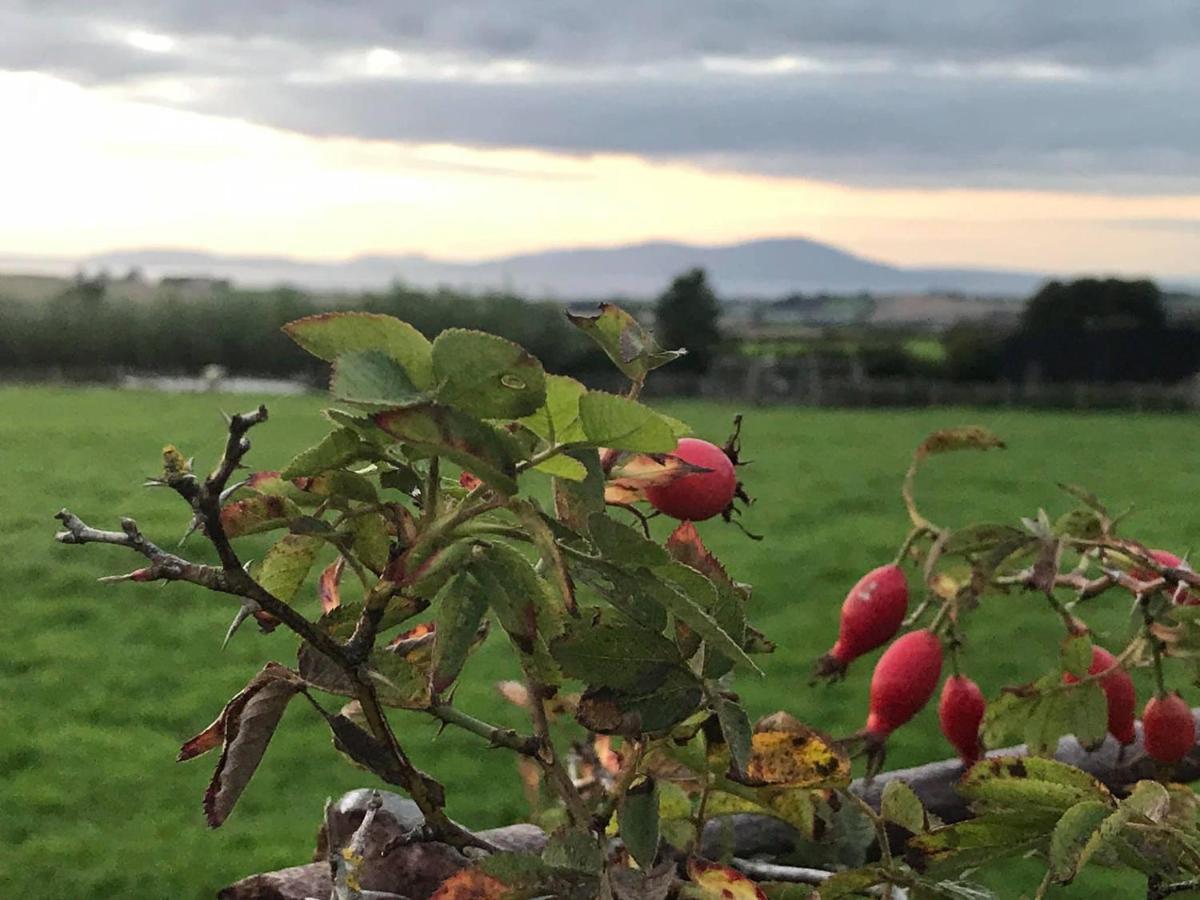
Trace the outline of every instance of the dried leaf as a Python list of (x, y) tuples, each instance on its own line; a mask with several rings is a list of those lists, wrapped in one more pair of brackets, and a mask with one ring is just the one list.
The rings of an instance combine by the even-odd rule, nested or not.
[(188, 759), (215, 747), (218, 735), (223, 745), (221, 756), (204, 797), (204, 809), (210, 827), (219, 827), (227, 818), (258, 766), (288, 703), (305, 685), (297, 673), (271, 661), (236, 695), (229, 701), (216, 721), (181, 747), (179, 760)]
[(345, 566), (345, 557), (340, 556), (323, 571), (318, 584), (318, 594), (323, 614), (328, 614), (340, 605), (340, 582)]
[(759, 730), (752, 736), (750, 758), (746, 766), (747, 782), (751, 784), (807, 788), (844, 786), (850, 782), (850, 762), (845, 750), (829, 737), (797, 722), (784, 730)]

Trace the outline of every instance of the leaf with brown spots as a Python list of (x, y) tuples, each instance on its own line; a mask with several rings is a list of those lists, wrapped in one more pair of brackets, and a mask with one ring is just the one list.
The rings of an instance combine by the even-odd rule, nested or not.
[(298, 673), (271, 661), (236, 695), (227, 703), (217, 720), (182, 746), (178, 757), (180, 761), (190, 759), (215, 747), (219, 740), (222, 745), (222, 753), (204, 797), (204, 807), (209, 826), (215, 828), (224, 822), (256, 770), (288, 703), (305, 686)]
[(768, 900), (761, 888), (747, 876), (738, 870), (712, 862), (692, 857), (687, 862), (688, 875), (700, 892), (699, 896), (707, 900)]
[(301, 511), (294, 503), (280, 495), (258, 495), (227, 504), (221, 509), (220, 518), (222, 527), (227, 537), (232, 538), (278, 529), (286, 526), (289, 519), (301, 515)]
[(799, 788), (838, 787), (850, 784), (850, 762), (846, 751), (832, 739), (788, 717), (789, 721), (779, 720), (760, 724), (752, 736), (750, 757), (747, 763), (745, 780), (747, 784)]

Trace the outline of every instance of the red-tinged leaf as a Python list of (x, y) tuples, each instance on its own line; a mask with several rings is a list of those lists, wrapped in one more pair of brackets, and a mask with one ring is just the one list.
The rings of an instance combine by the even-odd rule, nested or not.
[(340, 556), (323, 571), (318, 584), (318, 593), (323, 614), (328, 614), (340, 605), (340, 582), (345, 566), (345, 557)]
[(236, 695), (227, 703), (217, 720), (182, 746), (178, 759), (187, 760), (215, 747), (218, 740), (222, 743), (222, 753), (204, 797), (204, 808), (209, 827), (218, 828), (227, 818), (258, 766), (288, 703), (303, 688), (304, 683), (296, 672), (271, 661)]
[(631, 505), (645, 499), (644, 492), (646, 488), (666, 485), (685, 476), (710, 470), (689, 463), (670, 453), (631, 454), (621, 457), (611, 469), (605, 485), (605, 499), (608, 504)]
[(436, 623), (430, 622), (419, 624), (394, 637), (387, 645), (387, 649), (403, 657), (416, 650), (432, 646), (436, 629)]
[(463, 869), (442, 882), (441, 886), (430, 896), (430, 900), (502, 900), (510, 894), (508, 886), (494, 877), (476, 869)]
[(767, 900), (766, 896), (756, 883), (738, 870), (693, 857), (688, 859), (687, 868), (688, 874), (692, 881), (700, 890), (705, 900)]
[(220, 520), (227, 537), (232, 538), (285, 527), (289, 519), (302, 513), (294, 503), (279, 495), (259, 495), (227, 504), (221, 509)]
[(479, 487), (482, 483), (481, 479), (464, 470), (459, 477), (459, 483), (461, 487), (469, 491)]
[(740, 594), (741, 591), (720, 562), (705, 546), (695, 525), (688, 520), (680, 524), (669, 537), (665, 546), (672, 557), (688, 566), (701, 572), (711, 581), (719, 585), (726, 586)]

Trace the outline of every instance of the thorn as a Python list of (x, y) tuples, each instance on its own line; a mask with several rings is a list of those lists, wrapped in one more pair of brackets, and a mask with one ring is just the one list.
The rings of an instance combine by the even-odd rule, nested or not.
[(198, 514), (193, 516), (192, 520), (184, 534), (179, 541), (178, 546), (182, 547), (189, 537), (199, 529), (202, 524), (202, 517)]
[(218, 411), (223, 418), (227, 426), (232, 424), (233, 420), (233, 417), (218, 407)]
[(169, 486), (165, 480), (156, 478), (150, 478), (143, 482), (143, 487), (153, 488), (156, 487), (167, 487)]
[(256, 603), (253, 608), (250, 604), (243, 604), (239, 609), (229, 627), (222, 643), (222, 650), (224, 650), (233, 636), (244, 621), (252, 615), (257, 605)]
[(224, 504), (232, 494), (249, 483), (249, 479), (243, 479), (235, 484), (224, 489), (219, 496), (219, 503)]

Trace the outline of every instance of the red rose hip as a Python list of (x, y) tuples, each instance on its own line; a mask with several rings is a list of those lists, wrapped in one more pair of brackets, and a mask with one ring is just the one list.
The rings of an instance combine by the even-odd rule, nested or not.
[[(1100, 685), (1106, 696), (1108, 721), (1107, 731), (1119, 742), (1124, 745), (1132, 743), (1136, 738), (1134, 723), (1136, 702), (1135, 688), (1129, 673), (1118, 667), (1100, 680)], [(1092, 660), (1088, 672), (1091, 676), (1114, 667), (1116, 659), (1110, 652), (1101, 647), (1093, 645)], [(1063, 673), (1063, 682), (1068, 684), (1078, 682), (1078, 678), (1069, 673)]]
[(982, 757), (983, 749), (979, 734), (979, 729), (985, 712), (986, 702), (981, 690), (973, 680), (961, 675), (952, 675), (945, 681), (939, 704), (939, 721), (942, 732), (951, 745), (955, 747), (964, 765), (970, 767)]
[(1145, 750), (1150, 757), (1162, 763), (1177, 763), (1191, 752), (1196, 742), (1196, 730), (1195, 721), (1190, 707), (1176, 691), (1162, 696), (1151, 697), (1143, 713), (1143, 733)]
[(892, 732), (907, 722), (925, 706), (935, 691), (940, 678), (943, 654), (940, 638), (927, 630), (918, 630), (902, 635), (883, 654), (875, 667), (870, 684), (869, 712), (864, 732), (869, 739), (880, 744)]
[(720, 514), (731, 505), (737, 489), (737, 480), (733, 463), (722, 449), (709, 442), (693, 438), (684, 438), (679, 441), (673, 455), (687, 463), (709, 470), (686, 475), (667, 484), (648, 487), (644, 490), (646, 498), (657, 510), (676, 519), (692, 521), (702, 521)]
[(864, 575), (851, 589), (842, 604), (838, 638), (830, 651), (818, 663), (817, 676), (841, 676), (853, 660), (884, 644), (893, 637), (900, 628), (908, 608), (908, 590), (903, 572), (897, 564), (889, 564), (877, 568)]

